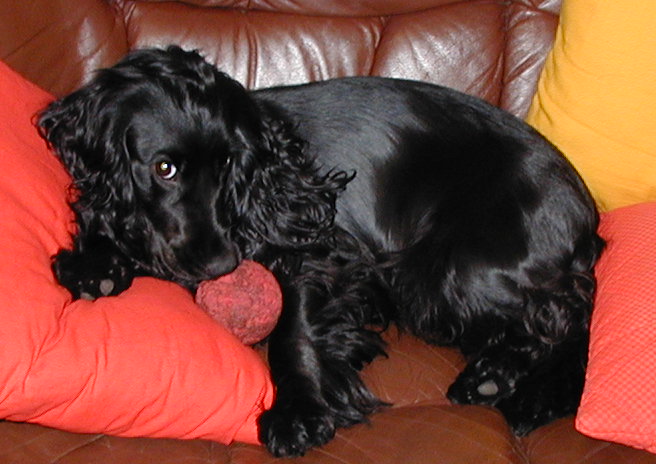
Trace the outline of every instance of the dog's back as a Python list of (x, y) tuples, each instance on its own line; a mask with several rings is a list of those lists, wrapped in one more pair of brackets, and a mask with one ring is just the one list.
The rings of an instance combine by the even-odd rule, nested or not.
[[(577, 173), (557, 149), (526, 124), (492, 105), (446, 88), (423, 83), (377, 78), (347, 78), (300, 86), (264, 90), (253, 93), (265, 110), (290, 121), (309, 152), (322, 167), (356, 171), (356, 176), (337, 201), (337, 224), (368, 246), (385, 272), (397, 307), (396, 321), (428, 341), (459, 345), (473, 360), (450, 391), (453, 401), (495, 404), (503, 410), (518, 434), (576, 409), (582, 385), (588, 325), (594, 289), (593, 267), (604, 244), (596, 233), (598, 217), (593, 200)], [(524, 413), (525, 406), (541, 395), (546, 399), (533, 403), (534, 411)], [(535, 390), (541, 386), (555, 393)], [(481, 394), (489, 387), (495, 394)]]
[[(571, 210), (574, 218), (591, 222), (585, 226), (595, 229), (595, 207), (579, 177), (557, 150), (528, 126), (507, 113), (480, 100), (444, 87), (411, 81), (369, 77), (337, 79), (304, 85), (260, 90), (252, 94), (265, 108), (292, 122), (298, 135), (306, 142), (307, 155), (314, 158), (326, 169), (354, 170), (356, 175), (338, 201), (337, 219), (340, 225), (372, 243), (378, 250), (397, 251), (415, 242), (427, 217), (442, 214), (462, 216), (462, 226), (467, 229), (484, 227), (486, 235), (496, 221), (505, 222), (494, 205), (522, 204), (524, 210), (553, 196), (553, 207), (565, 215)], [(538, 192), (540, 199), (531, 199)]]

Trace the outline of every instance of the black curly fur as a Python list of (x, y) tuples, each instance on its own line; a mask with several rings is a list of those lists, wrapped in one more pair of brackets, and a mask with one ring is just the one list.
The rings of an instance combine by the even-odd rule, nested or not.
[(260, 436), (273, 455), (296, 456), (331, 439), (336, 429), (363, 421), (383, 404), (362, 383), (358, 371), (385, 350), (379, 331), (392, 321), (430, 342), (459, 346), (470, 361), (447, 394), (455, 402), (498, 406), (518, 435), (576, 410), (583, 385), (589, 321), (595, 285), (593, 267), (604, 245), (596, 232), (599, 217), (587, 189), (562, 155), (536, 132), (508, 114), (477, 99), (434, 85), (378, 78), (353, 78), (250, 92), (206, 62), (199, 54), (172, 47), (135, 51), (111, 69), (101, 70), (86, 86), (49, 106), (40, 116), (39, 128), (72, 174), (77, 197), (73, 204), (79, 227), (73, 250), (62, 250), (53, 261), (54, 272), (75, 297), (93, 298), (123, 292), (137, 274), (173, 280), (193, 290), (200, 281), (228, 273), (243, 259), (254, 259), (268, 266), (280, 280), (284, 301), (283, 314), (269, 341), (270, 363), (278, 395), (272, 408), (260, 417)]

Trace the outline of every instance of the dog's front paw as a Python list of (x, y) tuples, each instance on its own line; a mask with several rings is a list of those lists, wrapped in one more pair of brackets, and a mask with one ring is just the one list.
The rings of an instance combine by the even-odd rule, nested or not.
[(304, 407), (300, 405), (280, 405), (276, 403), (272, 409), (263, 413), (259, 420), (259, 431), (260, 439), (266, 446), (270, 453), (277, 457), (295, 457), (304, 455), (306, 451), (313, 447), (323, 445), (334, 437), (335, 431), (335, 422), (334, 418), (327, 409), (319, 406)]
[(74, 299), (81, 299), (94, 300), (103, 296), (117, 295), (125, 290), (131, 285), (134, 275), (130, 269), (119, 257), (106, 254), (84, 254), (62, 249), (55, 257), (53, 263), (53, 270), (60, 283), (70, 291)]

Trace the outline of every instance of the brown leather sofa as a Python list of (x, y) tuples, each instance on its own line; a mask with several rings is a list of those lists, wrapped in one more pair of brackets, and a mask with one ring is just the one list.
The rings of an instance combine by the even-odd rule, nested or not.
[[(347, 75), (381, 75), (418, 79), (444, 84), (482, 97), (520, 116), (525, 115), (558, 21), (559, 0), (193, 0), (172, 1), (142, 0), (5, 0), (0, 3), (0, 58), (30, 79), (59, 96), (83, 82), (95, 68), (112, 64), (129, 49), (173, 43), (202, 50), (217, 65), (249, 87), (296, 83)], [(394, 406), (373, 416), (370, 423), (339, 431), (333, 442), (296, 460), (300, 463), (449, 463), (525, 463), (546, 464), (589, 463), (629, 464), (656, 463), (656, 455), (585, 437), (574, 430), (572, 417), (559, 420), (520, 439), (512, 436), (502, 417), (493, 408), (451, 406), (443, 394), (463, 364), (460, 355), (452, 349), (432, 347), (392, 331), (387, 334), (390, 357), (375, 361), (364, 373), (367, 382), (379, 396)], [(261, 447), (239, 444), (229, 446), (203, 441), (122, 438), (68, 433), (34, 425), (0, 422), (0, 463), (266, 463), (274, 461)]]

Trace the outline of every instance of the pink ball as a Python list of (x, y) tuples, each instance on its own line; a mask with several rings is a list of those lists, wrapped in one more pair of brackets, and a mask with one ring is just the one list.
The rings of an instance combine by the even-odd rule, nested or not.
[(253, 261), (243, 261), (236, 270), (229, 274), (210, 281), (205, 281), (200, 284), (196, 294), (196, 302), (215, 320), (224, 326), (245, 344), (249, 345), (257, 343), (267, 337), (275, 326), (282, 310), (282, 297), (280, 288), (273, 274), (263, 266)]

